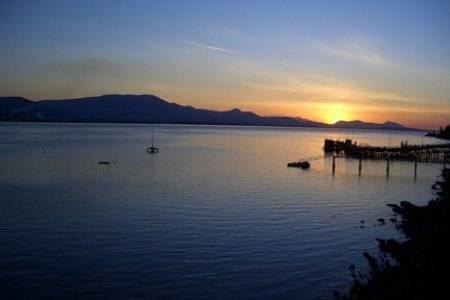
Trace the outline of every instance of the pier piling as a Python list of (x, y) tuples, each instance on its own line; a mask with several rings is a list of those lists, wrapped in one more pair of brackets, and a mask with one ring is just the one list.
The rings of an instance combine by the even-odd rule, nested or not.
[(390, 161), (388, 160), (386, 160), (387, 163), (386, 168), (386, 177), (389, 178), (390, 168)]
[(418, 164), (417, 159), (414, 164), (414, 179), (417, 179), (417, 166)]
[(362, 168), (362, 160), (360, 157), (359, 161), (358, 170), (358, 175), (361, 176)]
[(450, 143), (443, 144), (411, 145), (406, 142), (402, 142), (400, 146), (394, 147), (389, 145), (389, 147), (383, 146), (371, 146), (358, 143), (349, 139), (343, 140), (337, 140), (325, 139), (323, 151), (333, 155), (332, 168), (332, 174), (335, 175), (336, 165), (336, 158), (341, 157), (358, 159), (358, 175), (361, 176), (362, 172), (362, 159), (377, 160), (386, 160), (386, 178), (389, 178), (390, 174), (391, 165), (395, 161), (403, 161), (414, 162), (414, 178), (417, 178), (417, 167), (418, 163), (434, 163), (443, 164), (445, 169), (450, 162)]
[(334, 175), (335, 174), (336, 160), (336, 156), (333, 156), (332, 167), (332, 174)]

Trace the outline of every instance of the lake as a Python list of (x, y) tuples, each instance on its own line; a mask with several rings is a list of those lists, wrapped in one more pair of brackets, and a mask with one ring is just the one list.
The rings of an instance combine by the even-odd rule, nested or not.
[[(0, 298), (56, 298), (237, 299), (329, 299), (334, 290), (345, 290), (351, 281), (349, 266), (354, 263), (360, 271), (366, 268), (362, 251), (377, 252), (376, 237), (398, 237), (392, 225), (378, 226), (378, 217), (390, 218), (391, 212), (387, 204), (406, 200), (422, 205), (432, 198), (431, 186), (436, 180), (442, 166), (430, 164), (419, 164), (417, 178), (413, 178), (414, 163), (394, 162), (387, 178), (385, 161), (363, 161), (362, 174), (358, 177), (358, 160), (337, 159), (336, 173), (332, 175), (330, 157), (323, 158), (323, 138), (349, 138), (374, 145), (397, 145), (406, 140), (411, 144), (434, 143), (439, 140), (423, 137), (421, 132), (215, 126), (155, 125), (155, 142), (161, 153), (150, 155), (144, 151), (151, 144), (152, 125), (82, 124), (24, 124), (2, 123), (0, 131)], [(286, 168), (287, 162), (314, 156), (309, 170)], [(99, 165), (97, 161), (111, 161), (111, 165)]]

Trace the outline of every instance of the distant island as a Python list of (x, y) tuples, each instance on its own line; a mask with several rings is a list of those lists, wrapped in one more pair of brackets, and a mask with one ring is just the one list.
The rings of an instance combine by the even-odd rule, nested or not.
[(107, 123), (139, 123), (194, 124), (217, 125), (268, 126), (299, 127), (335, 128), (358, 129), (391, 130), (418, 130), (413, 128), (409, 128), (397, 123), (389, 121), (381, 124), (358, 121), (339, 121), (332, 125), (300, 118), (276, 116), (260, 116), (252, 112), (247, 112), (236, 109), (225, 111), (218, 111), (195, 108), (191, 106), (184, 106), (166, 101), (154, 95), (104, 95), (100, 96), (72, 99), (46, 100), (34, 101), (21, 97), (0, 97), (0, 121), (7, 122), (54, 122)]

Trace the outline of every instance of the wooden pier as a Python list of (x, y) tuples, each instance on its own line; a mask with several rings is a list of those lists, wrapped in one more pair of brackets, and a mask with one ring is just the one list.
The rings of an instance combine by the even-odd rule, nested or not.
[(363, 159), (383, 160), (392, 161), (396, 160), (403, 161), (420, 162), (446, 164), (450, 164), (450, 143), (442, 144), (410, 145), (407, 143), (401, 143), (400, 147), (387, 147), (377, 146), (359, 145), (355, 142), (349, 139), (344, 141), (325, 139), (324, 146), (324, 152), (336, 155), (350, 158)]

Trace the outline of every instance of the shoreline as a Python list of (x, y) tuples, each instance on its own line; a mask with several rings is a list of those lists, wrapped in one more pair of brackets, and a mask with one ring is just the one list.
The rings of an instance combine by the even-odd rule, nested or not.
[(369, 269), (366, 273), (358, 272), (353, 264), (349, 267), (353, 281), (351, 286), (344, 296), (334, 291), (335, 299), (437, 299), (448, 293), (448, 286), (450, 282), (450, 258), (448, 254), (450, 250), (450, 168), (443, 168), (441, 172), (441, 180), (432, 185), (431, 189), (436, 192), (436, 197), (423, 206), (415, 205), (407, 201), (402, 201), (398, 204), (388, 204), (395, 216), (389, 220), (406, 237), (402, 239), (377, 239), (379, 252), (375, 254), (363, 253)]
[(317, 126), (289, 126), (267, 125), (253, 125), (241, 124), (197, 123), (142, 123), (138, 122), (134, 123), (126, 122), (79, 122), (73, 121), (69, 122), (63, 121), (41, 121), (43, 122), (32, 120), (34, 121), (0, 121), (0, 124), (70, 124), (105, 125), (153, 125), (157, 126), (161, 125), (166, 126), (185, 126), (226, 127), (249, 128), (259, 128), (292, 129), (318, 129), (329, 130), (352, 131), (363, 131), (386, 132), (394, 131), (395, 132), (426, 132), (429, 130), (423, 129), (417, 129), (413, 128), (403, 129), (394, 129), (356, 128)]

